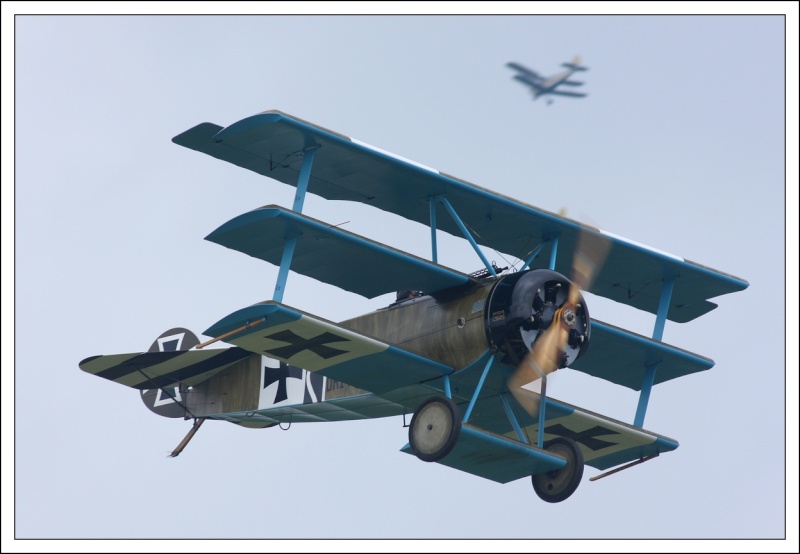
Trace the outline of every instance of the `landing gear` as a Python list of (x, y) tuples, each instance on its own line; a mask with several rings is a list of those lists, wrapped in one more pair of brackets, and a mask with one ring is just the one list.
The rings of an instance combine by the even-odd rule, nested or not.
[(416, 456), (420, 459), (427, 462), (435, 462), (445, 457), (454, 447), (458, 439), (461, 429), (461, 420), (458, 407), (451, 399), (444, 397), (431, 397), (421, 404), (412, 417), (409, 428), (409, 442)]
[(567, 459), (567, 465), (560, 469), (532, 475), (532, 484), (537, 495), (546, 502), (555, 503), (563, 501), (573, 494), (580, 483), (584, 468), (584, 460), (582, 452), (574, 440), (562, 437), (552, 441), (545, 450), (561, 455)]

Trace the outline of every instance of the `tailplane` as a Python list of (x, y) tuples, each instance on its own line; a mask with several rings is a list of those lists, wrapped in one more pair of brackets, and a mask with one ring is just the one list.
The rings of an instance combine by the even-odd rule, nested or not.
[(570, 69), (573, 71), (584, 71), (588, 70), (588, 67), (581, 65), (581, 60), (580, 56), (575, 56), (570, 64), (566, 62), (561, 64), (562, 66)]
[(249, 352), (240, 348), (232, 348), (199, 350), (195, 348), (199, 343), (197, 336), (186, 328), (173, 328), (161, 334), (152, 344), (147, 352), (92, 356), (81, 361), (78, 366), (85, 372), (139, 390), (141, 399), (150, 411), (164, 417), (189, 419), (198, 416), (188, 398), (193, 388), (209, 380), (223, 370), (229, 368), (251, 356)]

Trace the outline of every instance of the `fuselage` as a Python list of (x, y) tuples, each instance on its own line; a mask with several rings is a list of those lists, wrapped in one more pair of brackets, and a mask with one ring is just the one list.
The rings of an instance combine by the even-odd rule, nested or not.
[(488, 348), (484, 320), (484, 309), (493, 281), (476, 287), (461, 287), (447, 291), (434, 297), (426, 295), (400, 301), (387, 307), (340, 323), (344, 327), (392, 344), (440, 362), (457, 370), (474, 362)]

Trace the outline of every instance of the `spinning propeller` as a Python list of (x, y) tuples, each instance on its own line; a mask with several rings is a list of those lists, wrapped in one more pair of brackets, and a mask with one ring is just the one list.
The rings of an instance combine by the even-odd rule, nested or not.
[(540, 389), (547, 376), (566, 364), (566, 348), (574, 345), (574, 341), (583, 339), (576, 327), (581, 312), (585, 313), (585, 317), (588, 321), (588, 313), (581, 304), (583, 301), (581, 291), (590, 287), (607, 255), (611, 242), (597, 233), (582, 232), (579, 236), (573, 260), (572, 277), (565, 299), (564, 293), (552, 288), (535, 297), (532, 308), (540, 313), (547, 314), (547, 308), (553, 314), (547, 316), (548, 321), (541, 321), (542, 315), (532, 317), (540, 325), (547, 325), (534, 339), (530, 349), (507, 382), (508, 389), (523, 408), (531, 415), (536, 417), (539, 409), (540, 392), (535, 389)]

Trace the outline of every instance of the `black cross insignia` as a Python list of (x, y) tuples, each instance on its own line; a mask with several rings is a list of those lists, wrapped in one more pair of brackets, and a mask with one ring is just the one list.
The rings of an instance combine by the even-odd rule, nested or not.
[(278, 381), (278, 387), (273, 404), (276, 404), (288, 398), (287, 389), (287, 378), (293, 378), (302, 379), (302, 369), (294, 367), (281, 362), (279, 368), (264, 367), (264, 382), (263, 389)]
[(263, 351), (277, 357), (287, 359), (302, 351), (309, 350), (324, 359), (328, 359), (348, 352), (345, 350), (329, 346), (328, 343), (337, 342), (347, 342), (347, 339), (328, 332), (323, 333), (315, 337), (308, 339), (299, 336), (289, 329), (270, 335), (264, 336), (266, 338), (290, 343), (286, 346), (270, 349)]
[(620, 433), (605, 428), (599, 425), (581, 432), (575, 432), (560, 424), (556, 424), (545, 428), (545, 432), (549, 434), (553, 434), (571, 439), (584, 445), (594, 451), (611, 446), (616, 444), (595, 438), (601, 435), (615, 435)]

